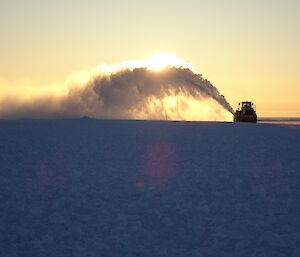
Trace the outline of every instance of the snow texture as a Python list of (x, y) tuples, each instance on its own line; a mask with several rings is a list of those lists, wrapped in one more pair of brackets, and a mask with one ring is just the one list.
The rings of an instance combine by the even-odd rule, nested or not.
[(299, 202), (300, 142), (300, 130), (294, 127), (260, 124), (148, 121), (103, 121), (88, 119), (72, 120), (38, 120), (0, 121), (0, 257), (97, 257), (226, 257), (243, 256), (298, 257), (300, 252), (300, 206)]

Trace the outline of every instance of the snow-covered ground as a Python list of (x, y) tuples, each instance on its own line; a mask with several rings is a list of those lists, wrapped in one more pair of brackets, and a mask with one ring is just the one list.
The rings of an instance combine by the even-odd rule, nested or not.
[(227, 257), (241, 256), (300, 257), (300, 132), (298, 128), (263, 124), (210, 123), (199, 122), (103, 121), (87, 119), (44, 121), (40, 120), (0, 121), (0, 257), (63, 257), (67, 256), (90, 257)]

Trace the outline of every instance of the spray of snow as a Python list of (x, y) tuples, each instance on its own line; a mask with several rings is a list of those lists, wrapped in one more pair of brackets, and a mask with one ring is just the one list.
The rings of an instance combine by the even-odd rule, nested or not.
[[(68, 80), (64, 93), (48, 93), (27, 99), (9, 98), (2, 98), (0, 105), (0, 117), (5, 118), (73, 118), (85, 116), (108, 119), (159, 119), (182, 120), (217, 120), (224, 121), (232, 119), (232, 108), (226, 100), (212, 84), (195, 71), (193, 66), (179, 59), (174, 55), (158, 55), (146, 61), (130, 61), (124, 62), (119, 65), (103, 65), (80, 73)], [(16, 91), (14, 95), (20, 95)]]

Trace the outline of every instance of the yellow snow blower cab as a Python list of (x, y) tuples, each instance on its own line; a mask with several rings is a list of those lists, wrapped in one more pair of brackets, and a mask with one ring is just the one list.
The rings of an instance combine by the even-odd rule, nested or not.
[(238, 108), (234, 114), (234, 122), (257, 122), (257, 116), (254, 105), (252, 102), (246, 101), (244, 102), (239, 103)]

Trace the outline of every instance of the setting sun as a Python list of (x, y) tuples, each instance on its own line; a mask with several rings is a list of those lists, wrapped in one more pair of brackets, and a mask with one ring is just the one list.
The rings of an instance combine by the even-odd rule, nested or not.
[(158, 53), (149, 57), (148, 59), (144, 60), (128, 60), (124, 61), (119, 64), (115, 64), (111, 65), (106, 64), (100, 65), (99, 69), (96, 69), (97, 72), (101, 71), (106, 74), (111, 74), (117, 72), (121, 70), (125, 70), (127, 69), (132, 70), (136, 68), (147, 68), (148, 70), (155, 71), (161, 71), (168, 67), (172, 67), (181, 68), (179, 67), (187, 68), (195, 72), (195, 67), (191, 64), (177, 57), (177, 55), (173, 53)]
[(156, 54), (149, 58), (148, 62), (147, 60), (147, 65), (148, 69), (155, 71), (159, 71), (162, 70), (168, 66), (178, 64), (180, 61), (176, 56), (175, 54)]
[(156, 71), (160, 71), (170, 66), (175, 67), (182, 67), (189, 68), (192, 70), (194, 70), (194, 66), (180, 59), (175, 55), (177, 54), (159, 53), (158, 53), (149, 58), (145, 65), (149, 70)]

